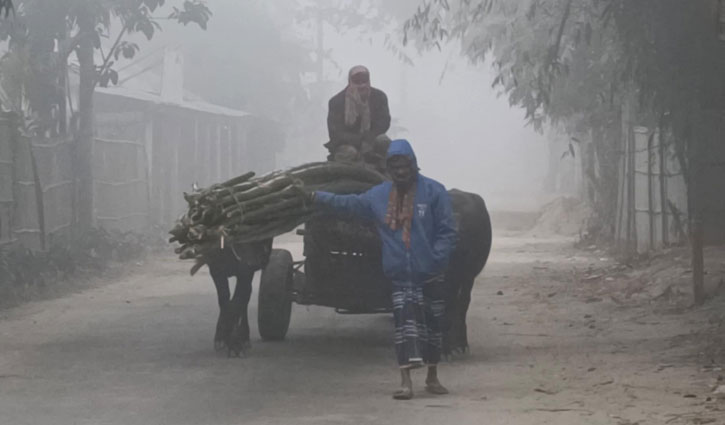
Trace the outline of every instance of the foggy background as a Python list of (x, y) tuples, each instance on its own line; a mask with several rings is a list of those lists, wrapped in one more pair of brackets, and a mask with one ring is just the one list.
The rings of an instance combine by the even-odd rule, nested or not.
[[(469, 65), (465, 60), (445, 52), (433, 52), (414, 58), (414, 65), (406, 65), (378, 46), (361, 43), (352, 37), (330, 38), (334, 53), (344, 71), (340, 73), (330, 72), (329, 79), (338, 82), (339, 89), (343, 89), (346, 79), (346, 70), (358, 62), (370, 67), (372, 84), (387, 93), (394, 123), (388, 134), (391, 138), (408, 138), (416, 150), (422, 172), (449, 186), (480, 193), (493, 209), (536, 209), (542, 199), (543, 181), (546, 173), (548, 149), (544, 137), (525, 125), (522, 111), (508, 107), (507, 99), (498, 97), (490, 85), (491, 77), (488, 70)], [(294, 146), (289, 146), (284, 165), (294, 165), (296, 158)], [(457, 46), (450, 46), (445, 50), (458, 52)], [(325, 154), (317, 146), (318, 158)], [(328, 98), (337, 92), (330, 92)]]
[[(491, 86), (492, 76), (488, 67), (470, 65), (460, 54), (458, 45), (442, 46), (443, 50), (420, 53), (409, 47), (404, 51), (413, 63), (405, 63), (386, 43), (401, 47), (402, 21), (414, 12), (417, 1), (411, 1), (391, 13), (396, 16), (381, 29), (363, 23), (353, 28), (323, 22), (323, 42), (326, 55), (323, 66), (323, 81), (318, 83), (319, 65), (316, 55), (319, 30), (315, 6), (348, 7), (345, 2), (316, 2), (216, 0), (209, 5), (214, 14), (206, 32), (169, 23), (142, 53), (169, 46), (180, 48), (184, 56), (184, 85), (187, 90), (207, 101), (264, 115), (276, 120), (285, 132), (286, 146), (277, 159), (278, 168), (325, 159), (327, 100), (345, 87), (349, 68), (358, 64), (369, 66), (373, 86), (383, 90), (388, 95), (393, 123), (388, 134), (391, 138), (408, 138), (416, 150), (423, 173), (451, 187), (477, 192), (483, 196), (492, 210), (534, 210), (548, 199), (543, 186), (548, 166), (548, 149), (545, 138), (525, 124), (523, 110), (509, 107), (506, 97), (499, 97)], [(124, 84), (142, 84), (143, 78), (139, 78)]]

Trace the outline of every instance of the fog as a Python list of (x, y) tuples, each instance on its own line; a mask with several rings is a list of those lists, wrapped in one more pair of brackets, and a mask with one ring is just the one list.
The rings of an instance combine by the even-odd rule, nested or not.
[[(725, 1), (623, 0), (0, 0), (0, 424), (442, 424), (723, 423), (725, 344)], [(385, 161), (381, 128), (388, 125), (383, 96), (369, 88), (366, 72), (348, 74), (358, 64), (370, 70), (370, 86), (385, 92), (392, 120), (386, 136), (411, 142), (422, 174), (444, 184), (451, 192), (417, 176), (407, 157)], [(334, 112), (328, 153), (328, 102)], [(412, 33), (402, 33), (415, 16)]]
[[(368, 66), (371, 70), (372, 84), (388, 93), (392, 116), (400, 130), (391, 132), (391, 138), (408, 138), (415, 147), (423, 173), (440, 180), (447, 186), (480, 193), (494, 209), (533, 209), (539, 205), (547, 166), (548, 150), (544, 137), (525, 125), (522, 111), (510, 108), (505, 97), (499, 97), (490, 86), (492, 78), (488, 69), (471, 65), (456, 55), (458, 48), (450, 45), (444, 52), (433, 52), (414, 58), (414, 65), (405, 65), (383, 49), (357, 42), (349, 37), (332, 40), (336, 45), (334, 53), (345, 70), (358, 62)], [(329, 77), (338, 79), (340, 88), (345, 87), (345, 73)]]
[(315, 18), (307, 9), (321, 3), (342, 9), (346, 3), (314, 2), (240, 2), (220, 0), (210, 5), (214, 14), (206, 32), (169, 23), (150, 45), (157, 47), (167, 45), (180, 46), (185, 56), (185, 87), (206, 100), (262, 114), (276, 120), (286, 135), (284, 151), (277, 155), (277, 167), (286, 167), (325, 159), (327, 100), (345, 87), (348, 69), (361, 63), (371, 69), (371, 84), (388, 95), (393, 123), (388, 135), (392, 138), (408, 138), (416, 149), (423, 173), (453, 187), (474, 191), (482, 195), (493, 209), (534, 210), (548, 198), (542, 186), (548, 167), (548, 149), (545, 137), (526, 124), (523, 111), (509, 106), (507, 99), (491, 87), (491, 68), (481, 64), (473, 65), (463, 58), (457, 44), (444, 45), (441, 51), (419, 52), (409, 46), (404, 51), (413, 63), (404, 62), (384, 42), (387, 37), (400, 48), (402, 18), (408, 16), (408, 10), (396, 11), (400, 17), (386, 25), (384, 30), (373, 31), (363, 25), (354, 28), (336, 27), (324, 22), (323, 42), (326, 53), (322, 84), (318, 84), (318, 65), (316, 55), (318, 29)]

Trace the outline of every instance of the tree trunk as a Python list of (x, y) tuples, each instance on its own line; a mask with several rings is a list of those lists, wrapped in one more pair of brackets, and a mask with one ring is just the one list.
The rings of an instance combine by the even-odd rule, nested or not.
[(57, 94), (59, 110), (58, 115), (58, 132), (61, 137), (65, 138), (67, 135), (67, 95), (66, 91), (67, 83), (67, 64), (62, 62), (59, 66), (58, 83), (58, 87)]
[[(63, 50), (57, 56), (59, 61), (57, 65), (57, 88), (56, 93), (59, 107), (57, 128), (58, 132), (62, 138), (66, 138), (68, 134), (68, 130), (67, 126), (68, 120), (68, 113), (67, 109), (68, 101), (68, 69), (67, 56)], [(67, 33), (62, 35), (60, 40), (57, 41), (61, 46), (66, 43), (68, 35)]]
[(694, 124), (688, 143), (688, 182), (687, 186), (688, 198), (688, 214), (690, 225), (691, 263), (693, 274), (693, 296), (695, 305), (701, 305), (705, 302), (704, 283), (704, 240), (702, 186), (702, 159), (701, 150), (703, 142), (708, 135), (707, 127), (709, 123), (706, 117), (700, 117)]
[(695, 305), (701, 305), (705, 302), (704, 279), (704, 230), (701, 212), (695, 212), (691, 220), (691, 236), (692, 258), (693, 280), (693, 292)]
[(47, 245), (46, 241), (47, 237), (47, 233), (45, 215), (44, 196), (42, 184), (39, 175), (38, 167), (35, 155), (32, 137), (28, 137), (27, 139), (29, 155), (30, 155), (32, 173), (33, 177), (36, 208), (39, 230), (39, 238), (41, 250), (44, 251), (47, 249)]
[(659, 160), (659, 181), (660, 201), (661, 221), (662, 243), (663, 247), (667, 247), (670, 243), (669, 236), (669, 222), (667, 212), (668, 193), (667, 186), (668, 182), (667, 155), (668, 150), (667, 147), (668, 139), (663, 125), (661, 122), (658, 126), (659, 142), (659, 150), (658, 154)]
[(593, 205), (596, 211), (600, 228), (598, 238), (610, 242), (614, 237), (616, 228), (617, 204), (619, 181), (619, 159), (616, 154), (616, 150), (611, 146), (620, 144), (619, 133), (620, 129), (619, 125), (609, 124), (600, 127), (596, 125), (592, 130), (592, 149), (585, 165), (585, 171), (589, 172), (593, 196)]
[[(92, 40), (89, 36), (82, 38), (77, 49), (77, 56), (80, 68), (80, 76), (78, 106), (78, 131), (75, 142), (76, 166), (76, 176), (77, 212), (76, 221), (77, 229), (80, 233), (84, 233), (94, 225), (94, 190), (92, 161), (93, 163), (94, 126), (93, 95), (96, 82), (96, 71), (94, 61), (94, 49)], [(88, 25), (89, 19), (79, 19), (80, 31), (88, 35), (94, 30), (92, 22)]]

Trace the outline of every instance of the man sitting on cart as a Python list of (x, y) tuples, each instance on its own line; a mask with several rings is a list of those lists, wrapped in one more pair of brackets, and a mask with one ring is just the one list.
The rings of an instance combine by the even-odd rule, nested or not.
[(402, 380), (401, 389), (394, 393), (393, 398), (406, 400), (412, 398), (413, 393), (410, 369), (427, 366), (426, 391), (435, 394), (444, 394), (448, 391), (440, 382), (437, 375), (437, 366), (441, 356), (443, 323), (445, 306), (443, 273), (446, 269), (457, 239), (450, 198), (443, 185), (420, 174), (412, 146), (405, 140), (395, 140), (390, 145), (387, 155), (386, 165), (392, 180), (381, 184), (360, 195), (337, 195), (325, 192), (316, 192), (311, 195), (315, 204), (330, 207), (338, 211), (350, 213), (375, 222), (382, 241), (383, 270), (387, 278), (392, 281), (392, 295), (395, 323), (395, 347)]
[(384, 92), (370, 86), (370, 71), (365, 66), (356, 66), (349, 70), (347, 87), (329, 100), (327, 122), (330, 141), (325, 146), (329, 152), (328, 160), (347, 162), (356, 162), (360, 160), (383, 169), (385, 156), (390, 140), (385, 134), (389, 129), (391, 121), (387, 97)]

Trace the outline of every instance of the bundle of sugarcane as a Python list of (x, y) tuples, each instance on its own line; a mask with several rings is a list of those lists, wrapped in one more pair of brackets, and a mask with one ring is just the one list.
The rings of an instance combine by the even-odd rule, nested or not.
[(205, 255), (212, 250), (230, 243), (241, 243), (265, 240), (290, 231), (314, 216), (316, 212), (309, 203), (309, 192), (320, 190), (341, 194), (360, 193), (383, 181), (385, 177), (374, 170), (364, 167), (331, 162), (307, 164), (284, 171), (277, 171), (255, 178), (255, 173), (248, 173), (190, 194), (183, 193), (190, 209), (178, 220), (171, 232), (170, 243), (177, 242), (181, 245), (175, 251), (183, 259), (196, 259), (197, 263), (192, 269), (192, 275), (206, 262)]

